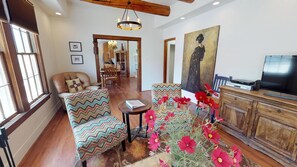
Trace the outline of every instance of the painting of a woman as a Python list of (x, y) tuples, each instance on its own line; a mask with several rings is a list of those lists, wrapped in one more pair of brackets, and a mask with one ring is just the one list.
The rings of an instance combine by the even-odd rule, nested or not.
[(192, 55), (191, 55), (189, 71), (187, 85), (187, 87), (190, 92), (194, 92), (196, 90), (200, 90), (200, 62), (203, 60), (205, 52), (205, 47), (202, 43), (204, 39), (204, 38), (203, 34), (199, 34), (196, 39), (196, 41), (198, 44), (198, 45), (195, 49)]
[(204, 85), (206, 83), (212, 85), (214, 75), (214, 71), (217, 51), (218, 41), (220, 26), (212, 27), (196, 31), (185, 34), (184, 43), (183, 63), (182, 68), (182, 79), (181, 81), (182, 89), (193, 93), (205, 90)]

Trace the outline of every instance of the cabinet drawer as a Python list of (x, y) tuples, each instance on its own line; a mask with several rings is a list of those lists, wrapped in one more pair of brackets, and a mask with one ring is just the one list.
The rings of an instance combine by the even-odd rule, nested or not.
[(231, 105), (232, 105), (236, 107), (237, 108), (241, 108), (245, 110), (253, 108), (252, 107), (252, 102), (254, 102), (250, 99), (242, 97), (240, 97), (236, 95), (224, 93), (223, 96), (224, 101), (228, 102), (230, 106)]
[(254, 141), (263, 145), (269, 150), (273, 150), (275, 153), (294, 161), (296, 160), (297, 150), (297, 114), (292, 110), (286, 109), (281, 106), (275, 106), (259, 102), (256, 109), (256, 113), (252, 137)]
[(282, 106), (276, 106), (259, 102), (257, 106), (257, 113), (260, 114), (265, 114), (265, 115), (277, 120), (281, 122), (283, 122), (297, 129), (297, 112), (294, 112), (293, 110), (282, 108)]

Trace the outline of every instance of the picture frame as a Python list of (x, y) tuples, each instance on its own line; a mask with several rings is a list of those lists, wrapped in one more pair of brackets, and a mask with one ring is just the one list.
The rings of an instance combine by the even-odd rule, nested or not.
[(71, 55), (71, 62), (73, 65), (84, 64), (83, 57), (83, 55)]
[(82, 52), (82, 46), (81, 42), (77, 42), (71, 41), (69, 43), (69, 48), (71, 52)]

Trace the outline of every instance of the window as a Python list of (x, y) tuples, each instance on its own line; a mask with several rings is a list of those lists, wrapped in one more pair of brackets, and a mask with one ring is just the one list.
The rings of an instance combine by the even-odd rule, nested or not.
[(2, 52), (0, 52), (0, 95), (1, 93), (0, 100), (0, 122), (1, 122), (13, 115), (13, 114), (17, 112), (16, 110), (14, 101), (12, 93), (11, 84), (9, 81), (7, 73), (6, 68), (4, 61), (4, 56)]
[(21, 28), (14, 25), (12, 26), (14, 39), (16, 47), (18, 60), (22, 75), (23, 79), (23, 83), (26, 91), (26, 95), (29, 103), (30, 103), (35, 100), (41, 95), (43, 94), (41, 79), (41, 78), (37, 61), (37, 55), (36, 44), (34, 43), (34, 39), (33, 34), (30, 33), (26, 30)]
[(20, 27), (6, 23), (0, 21), (0, 96), (0, 126), (6, 127), (8, 134), (10, 133), (20, 125), (41, 106), (50, 98), (42, 57), (39, 45), (38, 35)]

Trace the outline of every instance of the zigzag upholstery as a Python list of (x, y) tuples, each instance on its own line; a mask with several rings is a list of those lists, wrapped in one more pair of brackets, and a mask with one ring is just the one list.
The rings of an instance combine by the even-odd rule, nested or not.
[(188, 126), (188, 124), (185, 124), (189, 121), (188, 114), (184, 111), (175, 111), (174, 105), (175, 103), (173, 99), (176, 97), (181, 97), (181, 84), (167, 83), (161, 83), (157, 84), (153, 84), (152, 87), (152, 97), (153, 109), (159, 112), (156, 112), (157, 119), (155, 123), (155, 128), (158, 129), (164, 121), (165, 118), (167, 114), (166, 112), (160, 112), (158, 102), (163, 96), (167, 95), (168, 97), (168, 102), (165, 104), (167, 104), (166, 109), (165, 111), (169, 111), (174, 112), (175, 115), (173, 119), (183, 122), (181, 123), (183, 124), (177, 125), (181, 127), (180, 128)]
[(158, 108), (158, 102), (163, 96), (167, 95), (169, 99), (168, 98), (167, 107), (171, 107), (174, 105), (174, 101), (173, 98), (177, 97), (181, 97), (181, 84), (167, 83), (160, 83), (158, 84), (153, 84), (152, 87), (152, 106), (154, 110), (157, 110)]
[(91, 120), (105, 116), (107, 116), (111, 114), (111, 112), (109, 104), (109, 95), (107, 89), (102, 89), (99, 91), (90, 91), (77, 93), (71, 96), (66, 97), (65, 100), (66, 107), (69, 114), (68, 114), (71, 126), (74, 128), (79, 125)]
[(77, 93), (71, 96), (66, 97), (65, 99), (68, 115), (73, 132), (75, 140), (77, 152), (82, 162), (83, 162), (95, 155), (100, 154), (113, 147), (117, 145), (121, 142), (127, 138), (127, 129), (125, 124), (113, 116), (111, 114), (109, 103), (109, 95), (107, 89), (99, 89), (99, 90)]

